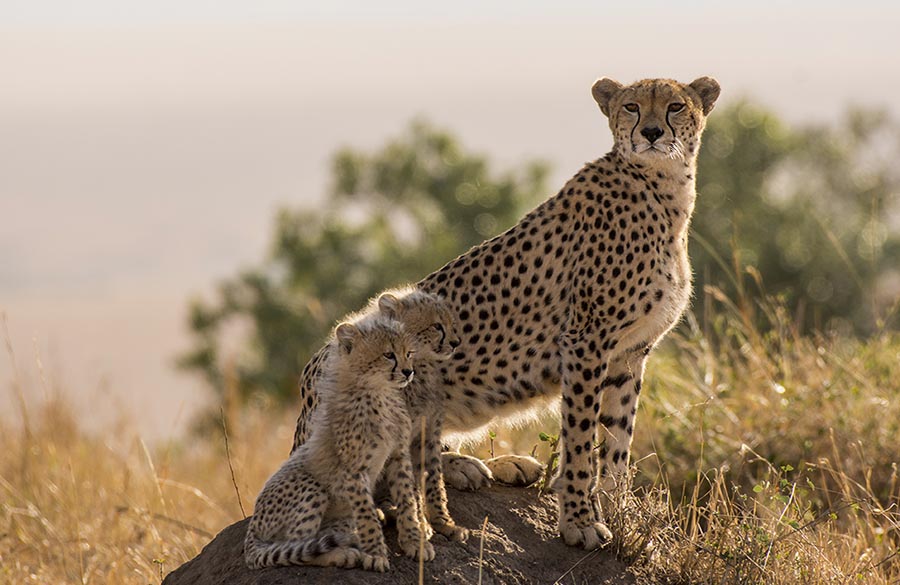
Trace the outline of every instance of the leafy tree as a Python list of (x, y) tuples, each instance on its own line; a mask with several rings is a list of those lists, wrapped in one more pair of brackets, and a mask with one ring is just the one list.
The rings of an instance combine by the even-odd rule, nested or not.
[(716, 284), (730, 295), (752, 300), (761, 290), (742, 276), (743, 268), (750, 266), (760, 275), (766, 293), (783, 295), (797, 310), (798, 319), (817, 329), (834, 327), (864, 333), (874, 329), (896, 301), (900, 239), (897, 222), (900, 210), (900, 179), (895, 162), (900, 154), (900, 128), (879, 112), (852, 111), (835, 126), (815, 125), (791, 131), (772, 114), (744, 101), (718, 111), (710, 119), (698, 165), (698, 197), (692, 232), (691, 257), (701, 292), (703, 284)]
[[(493, 173), (484, 157), (464, 151), (451, 135), (417, 121), (402, 136), (371, 155), (348, 148), (337, 153), (332, 164), (333, 185), (323, 209), (282, 209), (276, 217), (271, 255), (262, 264), (220, 284), (215, 302), (193, 301), (189, 319), (196, 343), (194, 350), (178, 360), (183, 368), (200, 371), (220, 396), (231, 382), (243, 398), (259, 391), (285, 401), (295, 397), (298, 374), (339, 317), (364, 305), (367, 299), (390, 286), (418, 280), (472, 246), (512, 224), (547, 193), (544, 185), (547, 166), (532, 160), (515, 171), (502, 174)], [(238, 349), (230, 352), (222, 346), (238, 340)]]

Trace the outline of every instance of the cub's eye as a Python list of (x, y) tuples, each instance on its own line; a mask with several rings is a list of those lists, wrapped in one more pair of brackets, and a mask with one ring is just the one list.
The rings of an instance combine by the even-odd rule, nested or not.
[(406, 355), (406, 358), (409, 359), (416, 353), (412, 351), (408, 351)]
[(440, 332), (443, 332), (444, 330), (443, 326), (439, 323), (435, 323), (433, 326), (433, 328)]
[(392, 361), (396, 361), (396, 357), (394, 353), (392, 352), (387, 352), (382, 355), (387, 359)]
[(638, 104), (634, 103), (628, 103), (623, 106), (625, 110), (631, 113), (634, 113), (638, 112), (639, 108)]
[(685, 104), (683, 103), (673, 103), (668, 106), (668, 112), (674, 113), (680, 111), (684, 108)]

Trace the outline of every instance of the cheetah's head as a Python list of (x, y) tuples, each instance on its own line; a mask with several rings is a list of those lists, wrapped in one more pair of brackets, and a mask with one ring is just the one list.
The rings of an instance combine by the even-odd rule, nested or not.
[(412, 337), (420, 358), (431, 359), (448, 359), (461, 342), (455, 332), (453, 313), (441, 297), (416, 289), (409, 291), (398, 291), (402, 294), (384, 293), (378, 298), (378, 306), (381, 314), (401, 322)]
[(687, 162), (694, 160), (699, 149), (700, 139), (707, 115), (711, 112), (720, 92), (718, 81), (710, 77), (701, 77), (686, 85), (672, 80), (662, 79), (647, 79), (625, 86), (609, 78), (597, 79), (592, 88), (592, 93), (601, 110), (608, 118), (615, 142), (614, 150), (626, 160), (656, 166), (676, 161)]
[(357, 379), (377, 387), (402, 388), (408, 385), (414, 378), (413, 360), (414, 354), (414, 343), (401, 324), (389, 319), (381, 318), (359, 323), (343, 322), (333, 332), (340, 351), (340, 367), (344, 368)]

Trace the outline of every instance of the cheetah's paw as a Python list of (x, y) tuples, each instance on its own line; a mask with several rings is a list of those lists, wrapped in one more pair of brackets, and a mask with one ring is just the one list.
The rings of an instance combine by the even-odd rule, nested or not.
[(330, 566), (342, 568), (353, 568), (359, 565), (363, 556), (361, 552), (355, 548), (341, 547), (319, 555), (307, 563), (313, 565), (326, 567)]
[(455, 489), (462, 491), (475, 491), (483, 487), (489, 486), (493, 477), (490, 469), (479, 459), (470, 456), (454, 453), (442, 453), (442, 466), (445, 483)]
[(418, 560), (421, 552), (422, 559), (427, 562), (433, 560), (435, 556), (435, 552), (433, 546), (430, 542), (424, 542), (424, 546), (420, 547), (420, 542), (418, 539), (414, 540), (408, 540), (400, 541), (400, 547), (404, 554), (409, 557)]
[(444, 536), (449, 540), (459, 542), (463, 542), (467, 541), (470, 535), (470, 531), (467, 529), (454, 524), (449, 524), (433, 523), (432, 526), (434, 531)]
[(596, 522), (583, 526), (579, 526), (573, 523), (566, 524), (560, 527), (560, 534), (566, 544), (570, 546), (580, 546), (587, 550), (592, 550), (603, 547), (612, 540), (612, 534), (608, 527), (602, 522)]
[(390, 567), (387, 556), (377, 555), (371, 555), (364, 553), (361, 556), (361, 565), (363, 569), (385, 573)]
[(488, 460), (484, 463), (492, 472), (494, 479), (504, 484), (516, 486), (527, 486), (533, 484), (541, 478), (544, 472), (544, 466), (533, 457), (517, 455), (503, 455)]

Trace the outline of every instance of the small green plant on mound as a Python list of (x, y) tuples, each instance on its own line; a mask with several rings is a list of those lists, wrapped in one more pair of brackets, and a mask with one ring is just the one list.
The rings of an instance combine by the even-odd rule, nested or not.
[[(538, 483), (538, 487), (541, 494), (545, 493), (549, 488), (550, 481), (555, 476), (558, 469), (559, 453), (559, 435), (555, 434), (551, 435), (541, 431), (538, 435), (540, 441), (548, 445), (548, 453), (544, 465), (544, 473)], [(536, 445), (532, 451), (532, 456), (536, 454), (537, 447)]]

